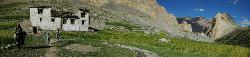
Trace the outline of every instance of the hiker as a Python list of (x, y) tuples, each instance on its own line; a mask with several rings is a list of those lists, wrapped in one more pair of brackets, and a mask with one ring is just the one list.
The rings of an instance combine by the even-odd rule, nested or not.
[(44, 35), (44, 37), (47, 42), (47, 44), (50, 44), (50, 33), (46, 31)]
[(17, 47), (20, 49), (21, 48), (20, 45), (21, 47), (20, 42), (20, 36), (18, 35), (20, 35), (19, 31), (16, 31), (15, 34), (15, 38)]
[(21, 37), (20, 41), (22, 41), (20, 43), (21, 45), (25, 45), (24, 41), (25, 43), (25, 39), (27, 34), (26, 32), (22, 30), (21, 33), (20, 37)]
[(16, 43), (19, 49), (22, 47), (20, 46), (24, 43), (21, 43), (23, 38), (22, 37), (22, 29), (19, 23), (18, 22), (16, 29), (15, 35)]
[(56, 37), (59, 42), (60, 39), (60, 33), (59, 28), (56, 34)]

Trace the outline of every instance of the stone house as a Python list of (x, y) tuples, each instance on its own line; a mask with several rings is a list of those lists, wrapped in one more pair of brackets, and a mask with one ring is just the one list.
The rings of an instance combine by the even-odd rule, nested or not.
[(53, 11), (51, 7), (49, 6), (40, 6), (38, 7), (30, 7), (30, 20), (32, 28), (33, 33), (37, 33), (38, 30), (56, 30), (60, 29), (58, 30), (69, 31), (89, 31), (89, 14), (87, 10), (80, 9), (75, 13), (69, 12), (57, 11)]

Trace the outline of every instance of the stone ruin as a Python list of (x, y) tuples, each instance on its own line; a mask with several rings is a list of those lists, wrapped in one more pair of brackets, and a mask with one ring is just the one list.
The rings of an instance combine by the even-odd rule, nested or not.
[(32, 28), (31, 26), (32, 33), (36, 34), (37, 32), (38, 34), (39, 30), (54, 30), (71, 31), (89, 31), (89, 26), (90, 28), (89, 23), (90, 25), (89, 19), (89, 15), (88, 10), (80, 9), (76, 12), (74, 13), (70, 12), (58, 11), (52, 10), (51, 6), (40, 6), (36, 7), (30, 7), (30, 20), (31, 24)]

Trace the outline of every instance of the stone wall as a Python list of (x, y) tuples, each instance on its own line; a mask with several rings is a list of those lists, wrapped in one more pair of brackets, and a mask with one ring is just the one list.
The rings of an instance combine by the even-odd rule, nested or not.
[[(51, 8), (43, 8), (43, 10), (41, 14), (38, 14), (38, 8), (30, 8), (30, 19), (32, 26), (36, 27), (40, 27), (41, 29), (48, 30), (55, 30), (60, 29), (60, 26), (61, 18), (57, 18), (51, 17)], [(54, 19), (54, 21), (51, 20)]]
[[(62, 26), (62, 30), (67, 31), (89, 31), (88, 26), (89, 28), (89, 14), (86, 14), (85, 17), (80, 17), (81, 15), (81, 11), (79, 11), (78, 13), (77, 11), (77, 15), (81, 18), (79, 19), (75, 19), (74, 18), (75, 22), (74, 24), (71, 24), (71, 20), (70, 19), (72, 18), (67, 18), (67, 20), (66, 24), (63, 24)], [(84, 19), (84, 24), (82, 24), (82, 23)]]
[[(79, 15), (79, 18), (66, 18), (67, 20), (66, 24), (62, 24), (62, 18), (60, 17), (51, 17), (51, 8), (43, 8), (43, 12), (40, 14), (38, 14), (38, 8), (30, 8), (30, 20), (33, 27), (36, 27), (40, 29), (47, 30), (56, 30), (61, 29), (65, 31), (88, 31), (89, 23), (89, 14), (86, 14), (85, 17), (80, 17), (81, 15), (82, 11), (78, 11), (76, 14), (78, 17)], [(72, 25), (70, 20), (72, 19), (76, 20), (74, 21), (74, 25), (73, 23)], [(84, 19), (84, 24), (82, 24), (82, 23)]]

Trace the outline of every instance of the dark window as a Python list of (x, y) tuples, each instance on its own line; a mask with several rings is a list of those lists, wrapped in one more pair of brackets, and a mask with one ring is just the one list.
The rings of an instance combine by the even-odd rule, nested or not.
[(75, 24), (75, 19), (71, 19), (71, 24)]
[(63, 24), (66, 24), (67, 23), (67, 19), (63, 19)]
[(55, 22), (55, 19), (53, 18), (52, 17), (51, 22)]
[(38, 14), (42, 14), (43, 13), (43, 9), (39, 8), (38, 9)]
[(85, 17), (86, 13), (84, 12), (82, 12), (81, 15), (81, 17)]
[(82, 20), (82, 25), (84, 25), (85, 21), (86, 20)]
[(42, 20), (42, 18), (40, 18), (40, 23)]

